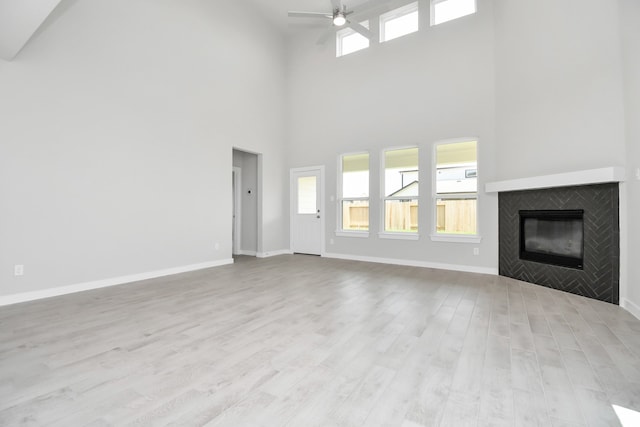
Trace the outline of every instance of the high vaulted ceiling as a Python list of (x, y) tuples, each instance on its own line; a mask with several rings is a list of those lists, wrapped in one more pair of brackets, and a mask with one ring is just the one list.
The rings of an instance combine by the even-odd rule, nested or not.
[[(248, 0), (257, 6), (267, 18), (277, 26), (282, 31), (289, 31), (307, 27), (326, 27), (328, 23), (319, 19), (290, 18), (286, 15), (288, 11), (332, 12), (332, 4), (330, 0)], [(357, 9), (357, 6), (367, 3), (370, 0), (342, 0), (342, 3), (350, 9)], [(379, 2), (379, 0), (374, 1)]]
[(0, 0), (0, 58), (6, 60), (12, 60), (15, 56), (23, 47), (44, 21), (60, 2), (60, 0)]
[[(34, 34), (53, 10), (57, 7), (61, 0), (0, 0), (0, 59), (7, 60), (12, 60)], [(332, 9), (332, 0), (247, 0), (258, 8), (260, 12), (280, 30), (285, 33), (301, 29), (326, 28), (330, 26), (330, 22), (326, 20), (309, 18), (288, 18), (287, 11), (324, 12), (330, 13)], [(388, 4), (401, 2), (401, 0), (342, 0), (342, 4), (346, 5), (349, 10), (358, 10), (358, 6), (371, 2)]]

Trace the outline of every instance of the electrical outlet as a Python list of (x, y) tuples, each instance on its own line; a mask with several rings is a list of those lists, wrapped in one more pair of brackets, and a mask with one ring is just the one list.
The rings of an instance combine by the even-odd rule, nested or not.
[(479, 256), (479, 248), (475, 247), (477, 248), (473, 248), (473, 254), (477, 256), (478, 254)]
[(219, 250), (220, 246), (218, 242), (216, 242), (214, 246), (215, 248), (215, 250)]
[(330, 244), (333, 245), (334, 244), (334, 240), (332, 237), (330, 240)]
[(14, 265), (14, 276), (23, 276), (24, 274), (24, 265)]

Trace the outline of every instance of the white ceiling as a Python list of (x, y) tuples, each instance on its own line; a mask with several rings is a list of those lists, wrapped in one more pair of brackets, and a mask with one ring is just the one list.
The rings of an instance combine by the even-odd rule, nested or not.
[[(288, 11), (318, 12), (325, 12), (330, 13), (332, 10), (332, 4), (330, 0), (248, 0), (259, 8), (266, 18), (276, 25), (281, 31), (288, 32), (302, 28), (328, 27), (329, 22), (318, 19), (290, 18), (286, 15)], [(357, 11), (357, 6), (368, 2), (368, 0), (342, 0), (342, 2), (350, 10), (355, 8)]]
[(0, 58), (7, 60), (12, 60), (15, 56), (23, 47), (61, 0), (0, 0)]
[[(0, 59), (11, 60), (18, 53), (61, 0), (0, 0)], [(332, 13), (332, 0), (247, 0), (256, 6), (263, 15), (284, 33), (290, 33), (301, 29), (328, 28), (330, 24), (329, 20), (300, 18), (288, 18), (287, 11), (320, 12)], [(371, 2), (390, 4), (399, 0), (342, 0), (349, 10), (358, 10), (358, 6)]]

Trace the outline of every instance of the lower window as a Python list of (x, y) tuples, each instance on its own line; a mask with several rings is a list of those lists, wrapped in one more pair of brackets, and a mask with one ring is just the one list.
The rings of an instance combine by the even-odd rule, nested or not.
[(385, 232), (418, 232), (418, 199), (409, 199), (407, 200), (385, 200)]
[(349, 231), (365, 231), (369, 230), (369, 200), (343, 200), (342, 205), (342, 230)]
[(446, 235), (477, 235), (477, 193), (478, 183), (477, 160), (477, 140), (458, 140), (436, 144), (435, 160), (436, 166), (435, 171), (436, 191), (434, 196), (435, 202), (435, 233)]
[(436, 233), (451, 234), (473, 235), (477, 234), (477, 220), (476, 216), (477, 208), (477, 198), (441, 198), (436, 198)]

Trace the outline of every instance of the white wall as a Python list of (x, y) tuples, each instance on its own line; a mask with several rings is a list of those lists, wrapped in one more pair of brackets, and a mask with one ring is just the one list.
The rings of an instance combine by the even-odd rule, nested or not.
[(640, 317), (640, 265), (637, 261), (640, 257), (640, 204), (640, 177), (635, 176), (640, 166), (640, 25), (640, 3), (636, 0), (620, 0), (620, 13), (623, 59), (626, 130), (626, 152), (628, 179), (625, 184), (627, 204), (627, 231), (625, 236), (627, 243), (627, 268), (625, 272), (627, 280), (625, 303), (629, 309), (633, 311), (636, 316)]
[(625, 161), (625, 149), (622, 74), (617, 4), (609, 1), (595, 0), (563, 0), (517, 1), (499, 0), (495, 2), (496, 20), (496, 130), (499, 147), (497, 154), (497, 174), (501, 180), (610, 166), (623, 166)]
[[(626, 166), (628, 170), (638, 167), (639, 150), (638, 65), (638, 5), (636, 1), (605, 2), (598, 0), (583, 0), (520, 2), (496, 0), (496, 93), (497, 173), (501, 180), (611, 166)], [(621, 273), (621, 301), (628, 300), (640, 308), (640, 271), (632, 265), (640, 253), (638, 225), (632, 219), (640, 214), (640, 200), (637, 181), (624, 183), (622, 197), (627, 197), (627, 210), (621, 211), (621, 218), (629, 219), (622, 226), (621, 257), (628, 260)], [(623, 47), (621, 51), (621, 28)]]
[[(293, 38), (290, 46), (289, 87), (290, 104), (289, 167), (300, 167), (321, 164), (326, 165), (326, 251), (331, 253), (472, 266), (491, 269), (497, 267), (497, 202), (496, 197), (480, 192), (479, 225), (483, 240), (481, 244), (431, 242), (429, 238), (432, 222), (430, 201), (431, 175), (434, 143), (442, 139), (472, 136), (480, 138), (479, 161), (480, 186), (495, 179), (493, 22), (492, 1), (481, 2), (479, 13), (431, 29), (428, 24), (429, 1), (420, 1), (424, 26), (421, 31), (383, 44), (374, 43), (369, 49), (336, 59), (333, 42), (329, 42), (324, 50), (317, 49), (315, 42), (319, 34), (309, 31)], [(420, 239), (416, 241), (380, 240), (376, 234), (380, 230), (379, 207), (379, 179), (380, 153), (384, 147), (415, 145), (420, 147), (421, 195), (419, 215)], [(336, 178), (338, 157), (341, 153), (368, 150), (371, 155), (371, 233), (368, 239), (336, 237), (337, 204), (329, 198), (336, 195)], [(473, 256), (473, 247), (480, 247), (480, 256)]]
[[(262, 236), (264, 248), (286, 248), (287, 211), (283, 209), (287, 175), (284, 157), (284, 48), (281, 37), (244, 2), (120, 0), (65, 0), (13, 62), (0, 63), (0, 296), (231, 258), (231, 174), (233, 145), (264, 154), (261, 187), (266, 200), (260, 208), (271, 230)], [(13, 277), (13, 265), (25, 264), (25, 276)]]

